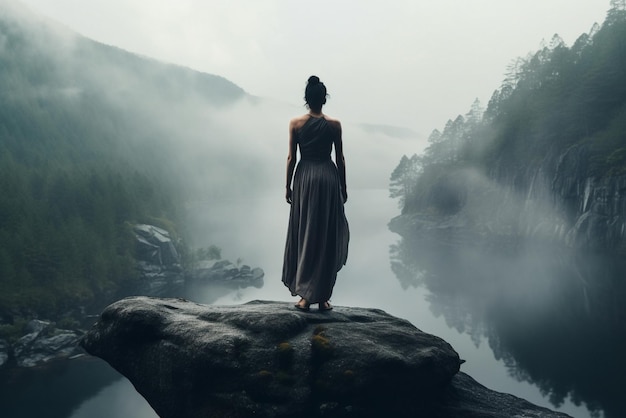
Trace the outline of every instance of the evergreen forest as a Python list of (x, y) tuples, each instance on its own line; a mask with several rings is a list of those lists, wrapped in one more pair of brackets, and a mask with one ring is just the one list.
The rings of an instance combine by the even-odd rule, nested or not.
[[(594, 24), (589, 33), (581, 34), (571, 47), (557, 35), (535, 52), (525, 57), (513, 60), (507, 69), (503, 84), (494, 92), (485, 109), (477, 99), (467, 113), (447, 122), (442, 130), (435, 129), (429, 136), (429, 144), (421, 155), (403, 156), (390, 178), (390, 195), (399, 198), (403, 213), (425, 213), (445, 215), (457, 212), (464, 205), (464, 197), (458, 193), (446, 193), (450, 173), (468, 167), (477, 169), (491, 179), (501, 179), (543, 164), (547, 156), (554, 159), (574, 146), (584, 150), (588, 163), (584, 168), (588, 176), (598, 179), (626, 175), (626, 2), (614, 0), (603, 25)], [(521, 190), (525, 190), (529, 184), (514, 184)], [(512, 181), (522, 181), (520, 176)]]
[(222, 78), (151, 60), (80, 37), (51, 22), (44, 21), (16, 5), (0, 17), (0, 321), (11, 325), (22, 318), (58, 318), (106, 299), (137, 279), (134, 262), (134, 238), (130, 226), (135, 223), (150, 223), (167, 229), (176, 236), (179, 228), (183, 195), (182, 179), (173, 163), (169, 162), (175, 143), (154, 127), (149, 113), (139, 103), (175, 104), (177, 98), (192, 95), (210, 106), (221, 107), (246, 95), (241, 89)]

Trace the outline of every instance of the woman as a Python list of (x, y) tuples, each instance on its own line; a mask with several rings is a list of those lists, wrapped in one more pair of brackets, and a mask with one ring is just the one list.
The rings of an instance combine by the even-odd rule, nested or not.
[[(317, 76), (310, 76), (305, 91), (305, 99), (309, 112), (290, 121), (289, 130), (289, 149), (286, 174), (286, 200), (291, 205), (283, 267), (282, 280), (294, 296), (298, 295), (302, 299), (294, 306), (300, 310), (308, 311), (311, 304), (319, 304), (319, 309), (325, 311), (333, 309), (329, 302), (338, 272), (346, 262), (349, 237), (348, 225), (344, 211), (344, 204), (347, 200), (345, 161), (343, 154), (341, 125), (339, 121), (322, 114), (322, 107), (326, 103), (327, 89)], [(334, 145), (336, 166), (331, 159), (331, 150)], [(298, 146), (301, 158), (296, 167), (296, 153)]]

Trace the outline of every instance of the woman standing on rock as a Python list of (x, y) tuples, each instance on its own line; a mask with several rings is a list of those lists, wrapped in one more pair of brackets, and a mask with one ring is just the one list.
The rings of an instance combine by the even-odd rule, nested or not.
[[(322, 113), (322, 107), (326, 103), (327, 89), (317, 76), (310, 76), (305, 91), (305, 99), (309, 112), (290, 121), (289, 130), (289, 149), (286, 174), (286, 200), (291, 205), (283, 267), (282, 280), (294, 296), (299, 295), (302, 299), (294, 306), (298, 309), (308, 311), (311, 304), (318, 304), (321, 311), (333, 309), (329, 302), (338, 272), (346, 262), (348, 249), (349, 233), (344, 207), (347, 197), (345, 166), (342, 143), (341, 122)], [(296, 153), (298, 146), (301, 158), (296, 167)], [(336, 165), (331, 159), (331, 152), (334, 145)]]

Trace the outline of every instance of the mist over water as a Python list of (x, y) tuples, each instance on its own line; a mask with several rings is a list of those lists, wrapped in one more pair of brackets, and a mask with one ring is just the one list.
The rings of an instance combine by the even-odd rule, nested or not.
[[(387, 222), (398, 213), (397, 202), (388, 198), (386, 190), (358, 189), (353, 192), (346, 206), (346, 213), (352, 231), (348, 263), (339, 273), (332, 300), (335, 306), (356, 306), (382, 309), (392, 314), (409, 320), (421, 330), (440, 336), (451, 343), (466, 362), (461, 369), (493, 390), (511, 393), (537, 404), (568, 413), (575, 417), (588, 417), (593, 415), (584, 405), (576, 406), (570, 398), (570, 390), (586, 390), (580, 387), (591, 375), (575, 377), (556, 373), (537, 376), (537, 369), (567, 368), (568, 361), (575, 361), (571, 356), (565, 357), (569, 345), (583, 344), (575, 337), (582, 331), (573, 325), (578, 333), (563, 339), (566, 334), (559, 327), (559, 320), (568, 320), (568, 309), (579, 304), (575, 300), (567, 304), (576, 290), (568, 292), (560, 286), (563, 263), (552, 254), (539, 249), (519, 257), (510, 253), (492, 254), (479, 247), (459, 251), (426, 243), (421, 247), (402, 239), (388, 229)], [(214, 304), (238, 304), (257, 299), (295, 302), (280, 280), (284, 242), (289, 206), (283, 202), (282, 195), (258, 199), (233, 199), (222, 209), (220, 221), (197, 216), (198, 245), (211, 244), (214, 238), (222, 242), (225, 257), (242, 257), (244, 263), (262, 267), (265, 271), (265, 285), (260, 289), (242, 289), (219, 298)], [(542, 325), (546, 315), (556, 319), (557, 324)], [(207, 294), (196, 296), (209, 302), (211, 294), (207, 288)], [(538, 359), (528, 364), (528, 354)], [(583, 355), (585, 350), (581, 350), (575, 355)], [(398, 262), (404, 271), (398, 270)], [(502, 285), (501, 277), (507, 278)]]
[[(419, 151), (419, 141), (370, 129), (349, 118), (344, 121), (344, 138), (348, 172), (349, 199), (346, 208), (351, 234), (348, 263), (339, 273), (332, 300), (334, 305), (378, 308), (411, 321), (418, 328), (446, 339), (466, 361), (461, 369), (492, 390), (511, 393), (537, 404), (578, 417), (603, 416), (589, 411), (586, 402), (596, 411), (608, 406), (619, 412), (619, 394), (611, 393), (619, 386), (611, 371), (625, 369), (610, 363), (618, 360), (618, 350), (605, 346), (623, 347), (623, 340), (609, 339), (613, 328), (601, 329), (603, 314), (589, 315), (602, 309), (603, 295), (588, 286), (591, 281), (608, 273), (589, 264), (586, 257), (575, 258), (552, 249), (529, 246), (522, 252), (493, 254), (476, 245), (454, 248), (400, 238), (388, 230), (388, 222), (399, 213), (397, 202), (388, 198), (387, 181), (404, 148)], [(282, 261), (289, 209), (284, 200), (284, 173), (287, 144), (287, 121), (302, 110), (298, 106), (274, 106), (248, 99), (221, 109), (181, 105), (176, 111), (157, 110), (152, 128), (172, 149), (169, 163), (179, 168), (184, 186), (195, 193), (186, 203), (185, 219), (191, 247), (198, 248), (213, 245), (220, 247), (224, 258), (265, 269), (265, 285), (260, 289), (249, 288), (225, 294), (209, 288), (192, 296), (197, 303), (236, 304), (258, 299), (296, 302), (281, 282)], [(71, 418), (85, 418), (103, 407), (124, 413), (129, 404), (143, 418), (154, 416), (126, 380), (118, 380), (77, 406)], [(582, 330), (597, 330), (597, 334), (581, 337)], [(477, 202), (476, 212), (482, 212), (482, 206)], [(620, 416), (606, 413), (607, 418)]]
[[(508, 253), (495, 255), (477, 247), (462, 250), (403, 239), (389, 230), (387, 222), (398, 213), (397, 202), (389, 198), (386, 189), (354, 189), (345, 208), (352, 233), (348, 263), (339, 273), (332, 300), (338, 311), (343, 305), (382, 309), (393, 315), (410, 320), (419, 329), (439, 336), (449, 342), (466, 362), (461, 369), (489, 388), (522, 397), (536, 404), (565, 412), (577, 418), (594, 417), (584, 405), (576, 406), (569, 396), (573, 390), (581, 402), (597, 398), (599, 407), (612, 405), (619, 412), (620, 394), (613, 393), (621, 386), (609, 374), (621, 352), (596, 343), (606, 336), (595, 321), (583, 321), (585, 313), (571, 312), (571, 298), (581, 297), (580, 288), (564, 293), (558, 283), (568, 278), (555, 275), (564, 262), (539, 249), (520, 258)], [(285, 203), (279, 186), (277, 193), (258, 198), (236, 197), (188, 206), (188, 219), (194, 223), (194, 245), (203, 246), (214, 244), (221, 246), (223, 257), (265, 269), (265, 284), (261, 289), (249, 288), (228, 292), (208, 288), (187, 297), (197, 302), (220, 304), (238, 304), (257, 299), (296, 302), (280, 279), (289, 206)], [(29, 413), (22, 414), (25, 396), (41, 396), (39, 392), (48, 394), (48, 399), (65, 399), (65, 407), (53, 406), (57, 411), (45, 415), (51, 417), (86, 418), (110, 416), (133, 416), (139, 418), (152, 418), (156, 416), (128, 381), (120, 377), (100, 360), (85, 363), (79, 360), (69, 362), (65, 371), (50, 373), (50, 379), (28, 370), (21, 380), (6, 380), (13, 388), (18, 403), (3, 398), (2, 404), (12, 406), (16, 418), (36, 416)], [(83, 382), (86, 378), (95, 386), (88, 391)], [(32, 390), (33, 381), (44, 382)], [(525, 285), (527, 277), (533, 278), (532, 284)], [(50, 392), (51, 387), (57, 387), (61, 392)], [(590, 273), (599, 273), (586, 264)], [(590, 361), (587, 357), (591, 352), (596, 356)], [(64, 391), (75, 394), (68, 398)]]

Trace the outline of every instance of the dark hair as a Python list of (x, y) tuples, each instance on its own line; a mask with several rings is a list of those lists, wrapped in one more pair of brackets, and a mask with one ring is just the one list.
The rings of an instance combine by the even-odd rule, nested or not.
[(313, 75), (308, 78), (306, 89), (305, 87), (305, 95), (304, 99), (309, 108), (316, 110), (320, 109), (326, 102), (327, 90), (324, 84), (320, 81), (319, 77)]

